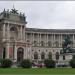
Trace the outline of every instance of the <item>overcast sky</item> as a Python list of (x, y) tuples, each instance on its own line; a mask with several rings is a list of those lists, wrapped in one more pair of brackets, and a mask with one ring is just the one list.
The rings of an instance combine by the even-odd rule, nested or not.
[(6, 9), (10, 9), (10, 11), (13, 7), (13, 3), (15, 8), (16, 9), (20, 12), (21, 12), (25, 13), (26, 17), (28, 24), (27, 22), (27, 27), (36, 28), (52, 29), (75, 29), (75, 1), (0, 1), (0, 12), (2, 12), (4, 8)]

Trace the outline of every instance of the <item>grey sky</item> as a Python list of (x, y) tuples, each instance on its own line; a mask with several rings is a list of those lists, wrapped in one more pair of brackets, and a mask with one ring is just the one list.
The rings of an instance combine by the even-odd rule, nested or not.
[(3, 11), (4, 7), (6, 9), (12, 9), (13, 7), (13, 3), (15, 7), (20, 12), (26, 13), (25, 14), (27, 17), (27, 23), (28, 21), (27, 27), (36, 28), (52, 29), (75, 29), (75, 1), (0, 1), (0, 12)]

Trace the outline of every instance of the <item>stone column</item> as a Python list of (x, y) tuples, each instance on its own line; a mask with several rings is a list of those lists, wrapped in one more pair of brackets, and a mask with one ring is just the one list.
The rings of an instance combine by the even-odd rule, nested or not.
[(22, 25), (20, 30), (21, 36), (21, 41), (22, 39)]
[(44, 34), (44, 44), (45, 42), (44, 46), (46, 47), (47, 46), (46, 43), (47, 43), (46, 34)]
[(40, 47), (41, 45), (41, 33), (39, 37), (40, 37)]
[(27, 50), (27, 44), (25, 50), (26, 54), (25, 52), (26, 58), (25, 56), (26, 60), (28, 57), (27, 52), (28, 48)]
[(28, 49), (29, 58), (31, 61), (31, 46), (29, 46)]
[(62, 46), (62, 33), (60, 36), (61, 44), (61, 48)]
[(7, 39), (10, 40), (10, 31), (9, 24), (8, 22), (7, 31)]
[(14, 62), (17, 62), (17, 49), (15, 44), (14, 51), (14, 55), (13, 53), (14, 57)]
[(55, 47), (55, 33), (54, 35), (53, 44), (54, 42), (53, 46)]
[(59, 47), (61, 47), (61, 42), (60, 33), (59, 36)]
[(7, 43), (6, 48), (6, 59), (9, 59), (9, 43)]
[(37, 34), (38, 36), (38, 46), (40, 46), (40, 45), (39, 42), (40, 44), (39, 38), (39, 34)]
[(3, 38), (5, 38), (5, 23), (3, 26)]
[(52, 47), (54, 47), (54, 46), (53, 43), (54, 45), (53, 37), (53, 33), (52, 35)]
[(26, 32), (25, 37), (26, 43), (27, 41), (27, 34)]
[(33, 47), (33, 34), (31, 32), (31, 40), (30, 40)]
[(47, 35), (47, 40), (46, 38), (47, 42), (46, 40), (46, 46), (48, 46), (48, 33)]
[(24, 59), (31, 59), (31, 47), (27, 45), (26, 44), (24, 51)]
[(33, 47), (34, 45), (34, 33), (32, 34), (33, 40), (32, 38), (33, 42)]
[(25, 27), (24, 25), (23, 33), (24, 43), (25, 41)]
[(24, 59), (26, 59), (26, 47), (25, 45), (24, 52)]
[(10, 27), (9, 29), (9, 24), (8, 22), (7, 29), (7, 38), (8, 40), (6, 46), (6, 58), (9, 59), (9, 52), (10, 42), (9, 44), (10, 36), (10, 29), (9, 31)]

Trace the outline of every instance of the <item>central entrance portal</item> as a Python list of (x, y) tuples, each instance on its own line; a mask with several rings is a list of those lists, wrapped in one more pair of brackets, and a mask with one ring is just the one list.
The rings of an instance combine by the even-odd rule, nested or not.
[(24, 53), (24, 49), (20, 47), (19, 49), (18, 47), (17, 54), (17, 61), (18, 63), (22, 61), (23, 59)]

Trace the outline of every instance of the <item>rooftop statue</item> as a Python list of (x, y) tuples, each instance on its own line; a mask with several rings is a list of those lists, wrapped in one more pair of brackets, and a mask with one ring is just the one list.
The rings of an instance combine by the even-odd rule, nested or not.
[(17, 11), (14, 7), (13, 10), (12, 8), (10, 12), (14, 14), (18, 14), (18, 11), (17, 13), (18, 10)]

